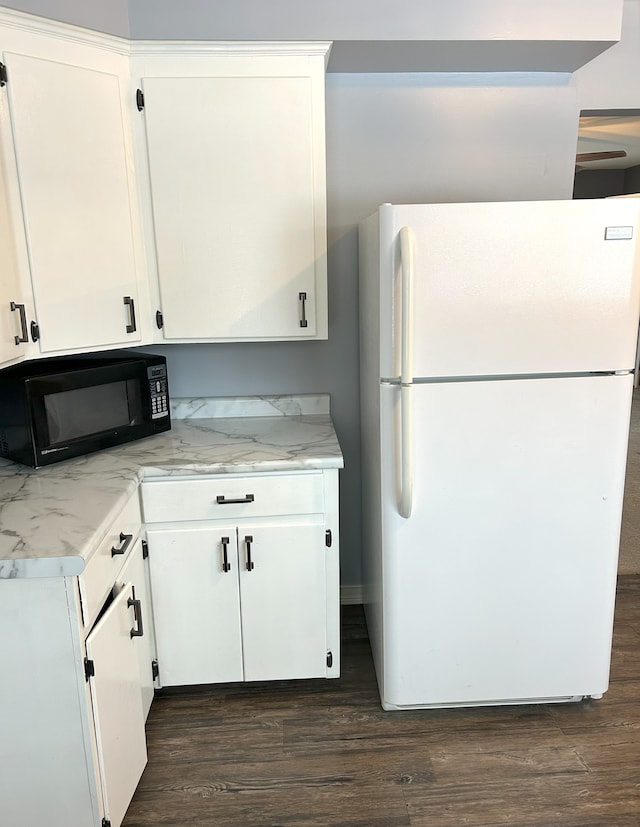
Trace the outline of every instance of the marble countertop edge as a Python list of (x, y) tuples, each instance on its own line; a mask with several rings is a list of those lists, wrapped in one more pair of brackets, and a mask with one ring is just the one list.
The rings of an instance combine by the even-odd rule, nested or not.
[[(0, 580), (29, 577), (71, 576), (81, 574), (92, 554), (112, 528), (113, 522), (142, 481), (217, 474), (245, 474), (343, 468), (344, 462), (329, 412), (297, 413), (304, 407), (278, 398), (278, 404), (287, 412), (273, 416), (205, 417), (197, 416), (174, 420), (168, 432), (37, 470), (0, 460)], [(313, 410), (326, 405), (320, 395), (309, 403)]]

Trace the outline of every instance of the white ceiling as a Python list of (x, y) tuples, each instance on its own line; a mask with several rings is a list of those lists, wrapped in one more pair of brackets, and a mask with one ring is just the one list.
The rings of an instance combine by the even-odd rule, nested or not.
[(577, 153), (623, 150), (627, 153), (626, 157), (604, 160), (579, 162), (584, 169), (625, 169), (640, 164), (640, 110), (600, 113), (582, 113), (579, 122)]

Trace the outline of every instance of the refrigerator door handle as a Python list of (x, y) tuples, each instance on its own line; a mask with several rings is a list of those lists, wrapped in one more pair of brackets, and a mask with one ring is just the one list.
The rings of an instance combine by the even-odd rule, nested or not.
[(401, 413), (400, 462), (400, 492), (399, 513), (406, 519), (411, 515), (413, 499), (413, 417), (412, 394), (413, 366), (413, 296), (414, 258), (413, 235), (410, 227), (406, 226), (400, 229), (400, 242), (402, 286), (401, 347), (400, 403)]
[(400, 390), (401, 426), (400, 453), (401, 473), (399, 512), (402, 517), (409, 518), (412, 512), (413, 496), (413, 411), (412, 400), (413, 386), (400, 384)]

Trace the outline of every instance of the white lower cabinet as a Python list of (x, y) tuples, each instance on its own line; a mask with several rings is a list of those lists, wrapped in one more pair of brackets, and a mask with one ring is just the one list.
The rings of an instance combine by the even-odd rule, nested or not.
[(244, 670), (244, 679), (249, 681), (285, 678), (326, 677), (328, 655), (326, 641), (326, 546), (324, 520), (313, 523), (269, 526), (245, 526), (238, 529), (239, 543), (239, 571)]
[(327, 668), (326, 627), (326, 553), (324, 520), (303, 524), (259, 524), (208, 526), (147, 530), (152, 561), (151, 578), (155, 611), (160, 681), (165, 685), (296, 678), (325, 677)]
[(133, 643), (132, 633), (139, 631), (138, 615), (134, 615), (132, 627), (131, 609), (136, 608), (132, 583), (126, 583), (86, 640), (86, 654), (95, 671), (89, 681), (93, 711), (100, 777), (104, 800), (104, 807), (112, 827), (121, 824), (147, 760), (144, 720), (139, 673), (138, 655)]
[(0, 579), (0, 709), (3, 713), (0, 742), (0, 825), (27, 827), (45, 822), (48, 827), (120, 827), (146, 763), (145, 720), (153, 697), (155, 669), (159, 663), (159, 684), (170, 685), (340, 676), (339, 603), (338, 470), (330, 469), (282, 473), (229, 474), (143, 482), (141, 488), (149, 554), (146, 558), (138, 490), (127, 501), (79, 575)]
[[(189, 528), (163, 529), (147, 529), (147, 537), (154, 564), (150, 566), (159, 667), (163, 670), (159, 676), (163, 686), (186, 684), (239, 681), (243, 679), (240, 616), (235, 530), (234, 526), (196, 526)], [(227, 554), (231, 559), (229, 572), (223, 569), (223, 543), (224, 538), (233, 540), (232, 548), (227, 548)]]
[(339, 676), (339, 616), (337, 504), (337, 471), (294, 474), (261, 474), (142, 483), (142, 495), (147, 534), (160, 682), (163, 686), (238, 681), (332, 677)]
[(2, 657), (2, 679), (0, 683), (0, 708), (3, 712), (0, 747), (0, 824), (22, 827), (45, 823), (50, 827), (119, 827), (146, 763), (143, 693), (139, 660), (140, 622), (145, 610), (137, 585), (140, 581), (133, 555), (142, 559), (138, 497), (137, 491), (93, 554), (80, 577), (64, 576), (0, 580), (0, 650)]
[(139, 684), (141, 695), (143, 713), (146, 721), (154, 696), (156, 652), (153, 613), (150, 590), (148, 561), (144, 550), (145, 544), (139, 539), (131, 554), (119, 573), (116, 582), (116, 590), (123, 589), (127, 584), (131, 583), (134, 614), (136, 623), (133, 636), (139, 671)]

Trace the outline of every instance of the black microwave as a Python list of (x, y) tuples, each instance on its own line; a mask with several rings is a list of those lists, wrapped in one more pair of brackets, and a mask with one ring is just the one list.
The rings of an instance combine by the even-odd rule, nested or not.
[(36, 468), (169, 430), (171, 426), (166, 361), (162, 356), (121, 352), (117, 354), (89, 354), (78, 357), (62, 357), (24, 363), (0, 371), (0, 456)]

